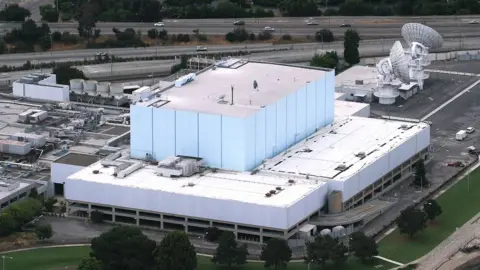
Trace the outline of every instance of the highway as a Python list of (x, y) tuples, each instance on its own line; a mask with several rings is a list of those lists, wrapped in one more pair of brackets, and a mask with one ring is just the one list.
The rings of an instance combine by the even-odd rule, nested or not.
[[(119, 57), (138, 57), (159, 56), (172, 57), (179, 56), (183, 54), (198, 55), (204, 54), (196, 52), (196, 46), (153, 46), (155, 47), (139, 48), (96, 49), (90, 49), (70, 51), (59, 51), (39, 53), (8, 54), (0, 55), (0, 61), (3, 65), (14, 66), (21, 66), (27, 61), (31, 61), (32, 64), (36, 65), (43, 62), (47, 63), (53, 61), (57, 62), (74, 61), (80, 61), (86, 59), (93, 59), (97, 52), (104, 52), (112, 54)], [(277, 45), (270, 43), (254, 44), (216, 45), (208, 47), (210, 53), (229, 53), (234, 54), (239, 51), (244, 51), (261, 53), (276, 51), (284, 54), (286, 49), (291, 54), (307, 50), (322, 49), (322, 42), (317, 43), (305, 43)], [(480, 37), (478, 38), (446, 39), (444, 43), (444, 49), (466, 49), (479, 48)], [(367, 50), (372, 52), (389, 50), (390, 47), (396, 39), (385, 39), (381, 40), (369, 40), (361, 41), (360, 46), (361, 50)], [(343, 41), (324, 43), (323, 47), (338, 50), (343, 49)]]
[[(260, 32), (266, 26), (274, 27), (276, 35), (287, 34), (301, 36), (312, 35), (321, 28), (330, 28), (336, 36), (343, 35), (345, 28), (340, 27), (341, 24), (346, 23), (351, 24), (359, 33), (363, 39), (392, 38), (400, 37), (400, 30), (402, 25), (408, 22), (422, 22), (434, 28), (446, 37), (455, 37), (461, 35), (466, 37), (471, 36), (480, 36), (480, 25), (471, 25), (467, 23), (474, 19), (480, 19), (480, 16), (475, 16), (442, 16), (420, 17), (322, 17), (312, 18), (319, 24), (315, 26), (310, 26), (306, 24), (307, 18), (296, 18), (282, 17), (255, 19), (244, 19), (246, 29), (255, 33)], [(199, 29), (199, 33), (211, 35), (223, 35), (230, 31), (235, 27), (233, 23), (235, 19), (212, 19), (172, 20), (166, 19), (164, 29), (173, 34), (185, 33), (192, 34), (193, 29)], [(112, 29), (114, 27), (119, 29), (132, 28), (139, 30), (145, 33), (153, 27), (153, 23), (124, 23), (100, 22), (96, 26), (104, 34), (113, 34)], [(73, 22), (67, 22), (65, 23), (49, 23), (50, 27), (54, 31), (77, 33), (77, 23)], [(21, 27), (19, 23), (0, 23), (0, 34), (15, 28)]]

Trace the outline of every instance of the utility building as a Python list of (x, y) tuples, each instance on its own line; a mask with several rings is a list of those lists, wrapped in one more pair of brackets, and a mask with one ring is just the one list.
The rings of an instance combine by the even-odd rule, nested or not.
[(174, 85), (157, 95), (138, 102), (131, 107), (131, 156), (137, 158), (150, 157), (158, 161), (171, 156), (181, 156), (202, 158), (207, 166), (211, 167), (241, 171), (252, 170), (265, 160), (271, 158), (320, 129), (332, 123), (334, 118), (334, 85), (335, 75), (333, 70), (264, 63), (235, 59), (221, 62), (197, 75), (190, 74), (178, 79)]

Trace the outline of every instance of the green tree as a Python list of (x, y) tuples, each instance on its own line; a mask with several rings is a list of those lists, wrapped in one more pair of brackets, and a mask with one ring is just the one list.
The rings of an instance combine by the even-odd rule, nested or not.
[(424, 203), (423, 208), (426, 215), (429, 220), (432, 221), (437, 217), (442, 214), (442, 209), (440, 205), (435, 201), (437, 200), (429, 199)]
[(307, 244), (306, 249), (307, 247), (307, 255), (305, 259), (308, 262), (312, 262), (319, 265), (324, 266), (330, 258), (331, 252), (335, 249), (336, 243), (332, 237), (327, 235), (328, 236), (319, 236), (315, 237), (314, 241)]
[(338, 61), (338, 57), (336, 53), (337, 52), (331, 51), (333, 52), (326, 52), (322, 54), (315, 54), (313, 58), (312, 58), (310, 62), (310, 66), (327, 68), (334, 69), (337, 67)]
[(47, 225), (40, 225), (36, 226), (35, 231), (35, 232), (37, 239), (43, 241), (52, 237), (53, 236), (53, 232), (52, 228), (50, 224), (45, 224)]
[(282, 15), (287, 16), (295, 17), (302, 16), (316, 16), (321, 15), (321, 11), (319, 10), (317, 5), (314, 1), (310, 0), (284, 0), (279, 3), (280, 12), (281, 10), (282, 14)]
[(396, 221), (396, 223), (399, 229), (401, 234), (407, 234), (411, 239), (417, 233), (421, 231), (426, 227), (427, 217), (424, 212), (413, 207), (409, 207), (402, 211)]
[(205, 234), (205, 238), (207, 241), (214, 242), (218, 241), (222, 233), (222, 232), (219, 228), (215, 227), (210, 227), (206, 229)]
[(58, 84), (63, 84), (68, 85), (70, 80), (73, 79), (87, 79), (83, 72), (73, 67), (71, 67), (67, 65), (56, 65), (58, 66), (53, 69), (53, 73), (56, 74), (56, 79)]
[(91, 258), (86, 258), (82, 259), (78, 267), (77, 266), (77, 270), (103, 270), (103, 266), (101, 262), (100, 261), (90, 257)]
[(321, 29), (321, 30), (316, 32), (315, 35), (315, 40), (321, 42), (333, 42), (335, 39), (332, 31), (328, 29)]
[(187, 235), (183, 232), (179, 231), (175, 231), (167, 234), (162, 240), (160, 244), (154, 252), (157, 270), (187, 270), (196, 269), (197, 265), (197, 261), (195, 249), (193, 245), (190, 242)]
[(30, 190), (29, 196), (30, 198), (34, 198), (34, 199), (38, 198), (39, 194), (38, 196), (38, 192), (36, 188), (34, 188)]
[(43, 50), (45, 51), (50, 49), (52, 45), (52, 41), (50, 37), (51, 36), (43, 36), (40, 41), (40, 45)]
[(154, 262), (153, 251), (155, 250), (156, 244), (153, 240), (148, 239), (141, 231), (140, 229), (133, 227), (120, 226), (113, 228), (107, 232), (103, 233), (98, 237), (94, 238), (91, 243), (91, 256), (96, 259), (102, 262), (103, 266), (103, 270), (117, 270), (122, 269), (137, 270), (152, 269), (154, 266)]
[(426, 172), (425, 165), (423, 159), (421, 159), (416, 163), (415, 168), (415, 172), (413, 184), (416, 186), (421, 187), (428, 187), (430, 184), (426, 176)]
[(44, 207), (46, 212), (53, 212), (54, 208), (54, 206), (57, 202), (57, 199), (53, 197), (51, 197), (47, 199), (44, 203)]
[(0, 237), (7, 236), (13, 233), (14, 233), (17, 228), (17, 225), (15, 220), (14, 217), (7, 213), (1, 213), (0, 216)]
[(360, 56), (358, 48), (359, 48), (360, 37), (356, 31), (352, 29), (348, 29), (345, 33), (344, 40), (344, 58), (347, 63), (351, 65), (354, 65), (360, 62)]
[(31, 16), (31, 12), (29, 10), (19, 6), (18, 4), (10, 4), (0, 11), (0, 21), (23, 22), (26, 18)]
[(291, 260), (292, 252), (286, 240), (282, 239), (274, 238), (270, 238), (267, 242), (262, 248), (261, 257), (260, 257), (264, 262), (264, 267), (268, 267), (272, 266), (275, 269), (282, 269), (286, 268), (288, 262)]
[(92, 37), (93, 31), (96, 25), (97, 19), (97, 12), (96, 8), (93, 4), (87, 3), (85, 3), (82, 7), (79, 16), (78, 21), (78, 25), (77, 29), (80, 36), (85, 37)]
[(62, 34), (58, 31), (56, 31), (52, 33), (52, 41), (55, 42), (60, 42), (62, 39)]
[(42, 21), (53, 22), (58, 22), (59, 17), (59, 13), (58, 13), (56, 8), (52, 5), (50, 4), (46, 4), (48, 5), (41, 5), (39, 8), (40, 14), (42, 18)]
[(216, 264), (222, 264), (231, 267), (233, 263), (240, 264), (246, 264), (246, 258), (248, 254), (246, 247), (241, 245), (239, 246), (236, 241), (234, 233), (229, 231), (223, 231), (220, 237), (218, 246), (212, 259), (212, 262)]
[(372, 262), (373, 258), (378, 255), (378, 246), (374, 239), (365, 235), (363, 232), (354, 232), (350, 237), (350, 242), (349, 246), (354, 253), (356, 257), (358, 257), (363, 263)]

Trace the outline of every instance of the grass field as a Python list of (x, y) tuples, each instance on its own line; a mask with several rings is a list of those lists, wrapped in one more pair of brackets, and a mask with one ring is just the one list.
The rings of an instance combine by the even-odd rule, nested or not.
[(461, 180), (451, 188), (443, 193), (436, 201), (441, 205), (443, 212), (433, 224), (429, 224), (427, 228), (422, 232), (416, 235), (411, 239), (404, 235), (400, 235), (397, 229), (380, 242), (379, 247), (380, 256), (403, 263), (407, 263), (421, 257), (426, 254), (454, 232), (457, 227), (460, 227), (480, 211), (479, 197), (480, 199), (480, 171), (476, 170), (470, 176), (470, 181), (465, 178)]
[[(11, 270), (55, 270), (66, 269), (64, 268), (78, 265), (81, 259), (88, 256), (90, 251), (90, 247), (66, 247), (64, 248), (49, 248), (18, 252), (12, 252), (6, 255), (13, 257), (11, 260), (6, 260), (6, 269)], [(376, 269), (380, 270), (389, 269), (394, 266), (384, 261), (378, 261), (371, 266), (364, 266), (354, 259), (350, 259), (344, 267), (338, 267), (330, 266), (322, 270), (369, 270)], [(227, 268), (214, 265), (210, 262), (210, 258), (206, 257), (198, 257), (198, 270), (226, 270)], [(261, 263), (249, 263), (244, 266), (233, 268), (239, 270), (258, 270), (265, 269)], [(307, 269), (306, 263), (290, 263), (286, 270), (303, 270)], [(312, 264), (310, 269), (317, 269)], [(75, 268), (68, 268), (69, 270)]]

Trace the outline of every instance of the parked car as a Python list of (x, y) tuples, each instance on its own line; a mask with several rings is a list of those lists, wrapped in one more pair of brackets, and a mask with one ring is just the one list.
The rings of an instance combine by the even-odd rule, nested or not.
[(469, 21), (469, 24), (480, 24), (480, 21), (476, 20), (471, 20), (473, 21)]
[(475, 130), (475, 128), (473, 127), (468, 127), (466, 130), (466, 132), (470, 134), (474, 132)]
[(166, 25), (162, 22), (158, 22), (153, 25), (156, 27), (163, 27)]
[(273, 32), (276, 30), (274, 28), (267, 26), (265, 28), (264, 26), (264, 31), (269, 32)]
[(208, 48), (205, 46), (197, 46), (196, 49), (197, 53), (199, 51), (208, 51)]
[(234, 22), (234, 25), (240, 26), (244, 26), (245, 25), (245, 21), (241, 20), (238, 20)]
[(315, 26), (319, 24), (315, 21), (310, 21), (306, 23), (308, 24), (306, 25)]
[(345, 24), (341, 24), (340, 27), (351, 27), (351, 25), (349, 24), (343, 23)]

